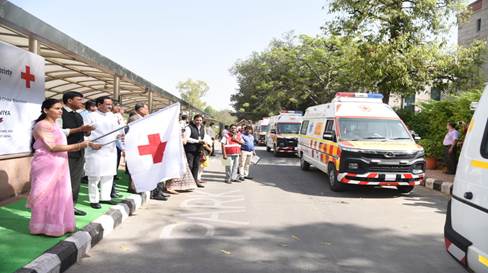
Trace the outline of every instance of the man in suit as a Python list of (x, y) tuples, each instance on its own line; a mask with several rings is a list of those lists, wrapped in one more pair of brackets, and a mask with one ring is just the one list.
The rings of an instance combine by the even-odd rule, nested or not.
[[(83, 109), (83, 95), (78, 92), (67, 92), (63, 94), (63, 104), (64, 102), (62, 118), (57, 122), (61, 122), (60, 126), (67, 136), (67, 144), (76, 144), (84, 141), (84, 136), (89, 134), (94, 128), (90, 125), (84, 125), (82, 116), (77, 112)], [(68, 152), (68, 160), (71, 179), (72, 193), (74, 205), (76, 205), (80, 189), (80, 185), (83, 174), (84, 166), (84, 150), (73, 152)], [(75, 215), (82, 216), (86, 215), (86, 212), (80, 210), (75, 208)]]
[(185, 128), (184, 135), (184, 148), (188, 162), (189, 167), (191, 170), (194, 179), (198, 187), (204, 187), (198, 179), (198, 175), (200, 163), (200, 157), (202, 149), (204, 143), (205, 133), (205, 129), (203, 125), (203, 116), (197, 113), (194, 117), (192, 122)]

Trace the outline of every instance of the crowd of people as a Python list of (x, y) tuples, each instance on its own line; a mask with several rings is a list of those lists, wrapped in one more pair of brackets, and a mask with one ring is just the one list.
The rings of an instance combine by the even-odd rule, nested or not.
[[(121, 196), (116, 190), (117, 172), (124, 153), (124, 137), (128, 129), (126, 124), (145, 117), (150, 114), (146, 103), (137, 103), (126, 121), (124, 117), (125, 109), (117, 102), (105, 95), (93, 100), (88, 100), (83, 105), (83, 95), (78, 92), (65, 92), (61, 100), (47, 99), (42, 103), (41, 114), (34, 123), (32, 148), (34, 153), (31, 170), (31, 188), (28, 199), (28, 206), (31, 210), (31, 218), (29, 228), (31, 233), (57, 237), (75, 231), (75, 216), (85, 216), (86, 212), (76, 208), (81, 185), (85, 179), (88, 184), (88, 195), (90, 206), (94, 209), (100, 209), (102, 204), (117, 204), (113, 199)], [(160, 182), (151, 193), (151, 198), (157, 200), (166, 200), (172, 194), (178, 194), (191, 191), (199, 187), (203, 188), (206, 181), (202, 177), (203, 170), (208, 166), (210, 157), (215, 155), (215, 143), (218, 137), (213, 130), (213, 123), (206, 125), (202, 115), (196, 114), (190, 122), (185, 114), (181, 116), (182, 144), (186, 153), (182, 154), (186, 163), (186, 172), (183, 177)], [(229, 125), (219, 135), (226, 172), (225, 182), (229, 183), (251, 179), (249, 172), (252, 158), (255, 154), (252, 127), (247, 126), (240, 132), (236, 125)], [(129, 180), (128, 192), (136, 193), (136, 189), (130, 178), (130, 173), (125, 165)]]

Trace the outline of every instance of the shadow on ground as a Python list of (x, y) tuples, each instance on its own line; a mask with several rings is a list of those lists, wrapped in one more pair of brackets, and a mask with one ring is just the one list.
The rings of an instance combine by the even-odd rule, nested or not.
[[(442, 240), (436, 236), (399, 234), (387, 228), (379, 229), (368, 229), (357, 225), (324, 223), (316, 223), (305, 225), (291, 226), (283, 229), (233, 228), (219, 228), (213, 237), (205, 237), (206, 228), (196, 225), (174, 232), (181, 239), (162, 239), (150, 242), (141, 242), (137, 239), (133, 239), (130, 248), (123, 246), (128, 244), (126, 239), (110, 240), (113, 247), (110, 252), (97, 251), (96, 255), (81, 261), (85, 268), (89, 267), (91, 272), (169, 272), (206, 272), (248, 273), (260, 272), (389, 272), (404, 273), (418, 272), (435, 273), (462, 272), (462, 268), (445, 253)], [(216, 239), (214, 236), (249, 237), (249, 239), (234, 240)], [(150, 227), (140, 233), (148, 234), (160, 231)], [(83, 272), (76, 265), (70, 272)]]

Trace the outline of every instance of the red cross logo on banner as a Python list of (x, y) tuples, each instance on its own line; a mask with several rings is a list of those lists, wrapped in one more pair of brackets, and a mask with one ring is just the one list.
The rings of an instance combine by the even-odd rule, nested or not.
[(30, 66), (26, 65), (25, 67), (26, 71), (25, 72), (21, 72), (21, 79), (24, 79), (26, 82), (26, 88), (30, 88), (31, 86), (30, 82), (33, 81), (33, 82), (35, 81), (35, 77), (34, 75), (30, 73)]
[(167, 142), (161, 142), (160, 135), (161, 134), (150, 134), (152, 135), (148, 135), (149, 144), (148, 145), (144, 145), (138, 146), (138, 150), (140, 155), (151, 155), (153, 160), (154, 164), (162, 162), (164, 153), (166, 146)]

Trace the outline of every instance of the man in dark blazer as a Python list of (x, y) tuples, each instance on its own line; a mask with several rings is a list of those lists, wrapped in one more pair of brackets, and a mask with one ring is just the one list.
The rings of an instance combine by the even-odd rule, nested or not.
[[(89, 134), (95, 128), (90, 125), (84, 125), (82, 116), (77, 112), (83, 108), (83, 95), (78, 92), (74, 92), (70, 91), (63, 94), (63, 111), (62, 118), (59, 122), (63, 131), (66, 135), (68, 144), (72, 144), (79, 143), (84, 141), (84, 136)], [(76, 205), (80, 189), (80, 185), (84, 170), (84, 150), (73, 152), (68, 152), (68, 158), (71, 180), (72, 192), (74, 205)], [(75, 215), (83, 216), (87, 213), (75, 208)]]

